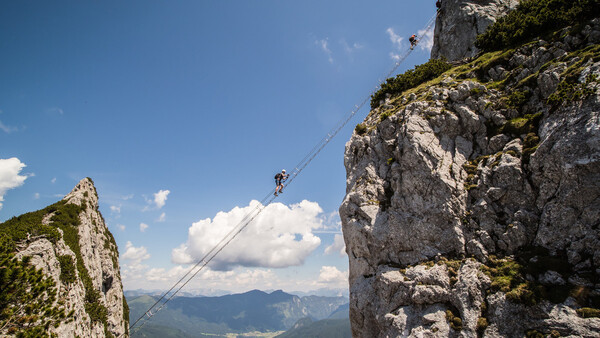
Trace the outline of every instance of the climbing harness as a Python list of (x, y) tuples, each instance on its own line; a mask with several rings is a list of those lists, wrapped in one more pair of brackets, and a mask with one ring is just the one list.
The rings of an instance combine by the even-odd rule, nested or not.
[[(128, 328), (131, 335), (132, 335), (141, 329), (145, 324), (149, 320), (155, 315), (186, 285), (201, 271), (268, 206), (279, 196), (273, 194), (277, 190), (274, 188), (252, 209), (245, 215), (241, 221), (201, 258), (197, 261), (195, 265), (187, 272), (167, 291), (143, 314)], [(370, 97), (381, 87), (379, 83), (365, 99), (355, 106), (353, 110), (344, 118), (339, 121), (312, 149), (294, 168), (293, 172), (288, 176), (286, 187), (290, 185), (294, 180), (311, 162), (321, 151), (347, 124), (366, 103), (369, 102)], [(412, 49), (407, 49), (403, 55), (397, 59), (390, 71), (384, 77), (389, 78), (412, 52)], [(428, 22), (424, 29), (425, 35), (431, 28), (435, 21), (437, 13)], [(136, 327), (139, 322), (141, 323)]]

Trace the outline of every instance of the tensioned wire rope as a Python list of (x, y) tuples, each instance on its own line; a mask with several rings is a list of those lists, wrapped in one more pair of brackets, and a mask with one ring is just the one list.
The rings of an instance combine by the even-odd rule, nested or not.
[[(186, 285), (201, 271), (269, 205), (279, 196), (274, 195), (276, 188), (274, 188), (251, 210), (247, 213), (237, 225), (231, 230), (199, 260), (195, 264), (191, 269), (187, 272), (167, 291), (145, 312), (129, 327), (130, 334), (132, 335), (141, 329), (145, 323), (157, 313)], [(328, 134), (320, 140), (306, 156), (295, 166), (293, 171), (286, 181), (287, 188), (294, 180), (312, 161), (321, 151), (348, 123), (363, 107), (380, 87), (379, 83), (349, 114), (338, 122), (336, 126), (332, 128)], [(389, 78), (412, 52), (412, 48), (408, 48), (402, 56), (398, 58), (391, 69), (384, 77)], [(431, 29), (437, 15), (436, 13), (429, 21), (423, 31), (426, 33)], [(143, 322), (133, 331), (132, 331), (136, 324), (141, 321)]]

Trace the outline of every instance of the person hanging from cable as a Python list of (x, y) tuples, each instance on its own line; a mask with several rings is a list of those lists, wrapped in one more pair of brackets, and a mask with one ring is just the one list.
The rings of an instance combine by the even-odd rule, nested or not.
[(282, 191), (284, 186), (283, 183), (289, 176), (289, 174), (286, 174), (286, 170), (284, 169), (283, 168), (281, 172), (276, 174), (275, 176), (276, 190), (274, 194), (276, 196), (278, 196), (278, 193), (282, 193), (284, 191)]
[(417, 37), (414, 33), (409, 39), (409, 41), (411, 44), (411, 45), (410, 49), (413, 50), (414, 46), (416, 46), (418, 42)]

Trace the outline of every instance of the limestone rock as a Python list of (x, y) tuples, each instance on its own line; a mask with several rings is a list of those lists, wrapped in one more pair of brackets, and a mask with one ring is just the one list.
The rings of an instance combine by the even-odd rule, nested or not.
[[(15, 258), (31, 257), (30, 263), (37, 268), (42, 270), (44, 274), (52, 278), (56, 286), (58, 298), (65, 302), (62, 306), (66, 313), (71, 314), (56, 326), (50, 327), (49, 332), (60, 337), (105, 337), (107, 333), (115, 337), (128, 336), (127, 331), (129, 323), (125, 319), (129, 311), (123, 307), (125, 303), (119, 268), (117, 247), (98, 209), (98, 197), (92, 181), (87, 178), (80, 181), (74, 189), (62, 200), (66, 203), (81, 206), (79, 214), (78, 238), (79, 254), (75, 253), (71, 247), (66, 243), (63, 235), (55, 244), (44, 238), (33, 238), (27, 240), (23, 249), (18, 252)], [(94, 320), (86, 309), (86, 287), (83, 278), (75, 268), (75, 282), (65, 284), (60, 277), (62, 272), (58, 257), (69, 255), (76, 264), (78, 256), (82, 258), (86, 271), (92, 284), (92, 289), (97, 291), (98, 298), (97, 303), (106, 309), (106, 321)], [(43, 222), (51, 225), (51, 214), (45, 216)], [(62, 236), (64, 231), (58, 229)]]
[(443, 57), (450, 61), (453, 61), (475, 56), (478, 51), (473, 45), (478, 34), (482, 34), (488, 26), (494, 23), (498, 17), (502, 16), (515, 7), (519, 2), (519, 0), (489, 0), (485, 1), (475, 0), (444, 0), (438, 14), (435, 27), (434, 42), (431, 54), (431, 58), (439, 58)]
[[(567, 57), (588, 46), (600, 30), (600, 20), (593, 20), (583, 33), (567, 34), (558, 41), (550, 42), (541, 41), (517, 48), (510, 59), (479, 81), (446, 75), (443, 80), (408, 97), (388, 98), (385, 119), (374, 110), (363, 122), (369, 131), (362, 135), (354, 134), (346, 145), (344, 161), (347, 173), (347, 189), (340, 211), (350, 268), (350, 317), (354, 337), (470, 337), (525, 336), (527, 332), (551, 335), (593, 337), (600, 333), (600, 318), (581, 318), (575, 310), (595, 304), (600, 294), (600, 170), (600, 64), (596, 58), (580, 63)], [(587, 86), (588, 94), (577, 100), (552, 104), (547, 100), (565, 79), (565, 70), (578, 64), (577, 86)], [(509, 107), (504, 103), (510, 94), (523, 89), (522, 76), (537, 76), (525, 86), (530, 95), (519, 107)], [(455, 5), (464, 11), (476, 1), (444, 1), (447, 12)], [(503, 89), (491, 88), (486, 83), (502, 77), (511, 74)], [(483, 1), (478, 6), (498, 5), (500, 1)], [(586, 84), (591, 73), (599, 76), (590, 84)], [(532, 290), (548, 290), (537, 295)]]

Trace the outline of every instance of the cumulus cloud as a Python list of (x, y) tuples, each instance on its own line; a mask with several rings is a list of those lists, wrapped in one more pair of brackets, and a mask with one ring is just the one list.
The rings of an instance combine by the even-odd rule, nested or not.
[(164, 222), (166, 219), (166, 214), (167, 213), (163, 212), (156, 221), (157, 222)]
[[(321, 239), (312, 232), (323, 227), (322, 210), (317, 202), (304, 201), (289, 206), (279, 203), (274, 203), (267, 206), (241, 234), (217, 256), (211, 263), (212, 269), (223, 270), (236, 266), (278, 268), (301, 265), (307, 256), (315, 250), (321, 243)], [(193, 223), (189, 229), (187, 242), (172, 250), (172, 261), (177, 264), (187, 264), (195, 262), (204, 256), (216, 245), (252, 211), (263, 206), (257, 201), (251, 201), (247, 207), (237, 207), (227, 212), (219, 212), (212, 220), (209, 218)]]
[(149, 259), (151, 256), (147, 253), (147, 249), (143, 246), (139, 247), (134, 246), (131, 241), (127, 241), (126, 245), (126, 249), (125, 253), (120, 256), (124, 260), (130, 261), (137, 264), (141, 263), (141, 261)]
[(119, 230), (124, 231), (126, 229), (125, 225), (119, 224), (117, 224), (117, 228), (118, 226)]
[(348, 271), (339, 271), (336, 267), (332, 266), (323, 266), (320, 271), (318, 282), (324, 284), (343, 285), (347, 285), (348, 281)]
[(161, 190), (158, 192), (153, 194), (154, 198), (153, 200), (148, 200), (147, 198), (147, 202), (149, 205), (144, 208), (143, 211), (147, 211), (153, 208), (154, 209), (161, 209), (166, 203), (167, 197), (171, 191), (167, 190)]
[(18, 175), (21, 171), (26, 165), (17, 158), (13, 158), (6, 159), (0, 159), (0, 210), (2, 209), (4, 198), (4, 196), (8, 190), (16, 188), (23, 185), (28, 176), (22, 175)]
[(35, 200), (40, 199), (40, 193), (36, 193), (38, 192), (34, 193), (34, 197), (33, 197)]
[(144, 223), (140, 223), (140, 226), (139, 227), (141, 232), (145, 232), (148, 227), (149, 227), (148, 225)]
[(138, 280), (144, 278), (144, 274), (148, 267), (147, 265), (142, 264), (143, 261), (149, 259), (150, 255), (147, 251), (145, 247), (135, 247), (130, 240), (126, 244), (126, 252), (119, 256), (122, 261), (121, 267), (122, 277), (123, 280)]
[(324, 250), (325, 254), (328, 254), (339, 253), (340, 257), (346, 255), (345, 247), (345, 243), (342, 235), (337, 233), (334, 237), (334, 242)]
[(111, 206), (110, 207), (111, 213), (120, 214), (121, 210), (121, 205), (117, 206), (113, 206), (115, 205)]
[(167, 197), (170, 192), (169, 190), (160, 190), (159, 192), (154, 194), (154, 202), (156, 206), (158, 209), (162, 208), (165, 204), (166, 203)]

